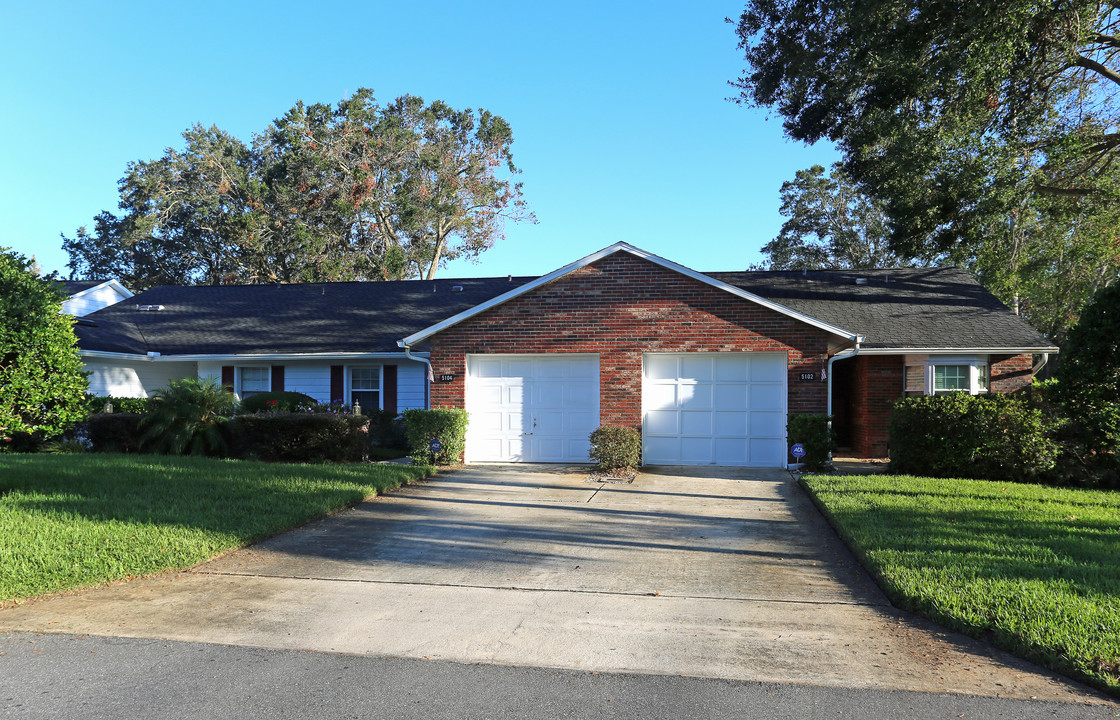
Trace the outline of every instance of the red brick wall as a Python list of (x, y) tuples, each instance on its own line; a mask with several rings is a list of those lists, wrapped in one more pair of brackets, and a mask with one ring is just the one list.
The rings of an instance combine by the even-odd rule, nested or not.
[(827, 358), (826, 332), (621, 251), (435, 335), (429, 343), (434, 374), (454, 373), (455, 381), (432, 385), (431, 407), (463, 407), (467, 354), (492, 353), (597, 353), (600, 359), (601, 423), (641, 428), (642, 352), (778, 351), (787, 353), (789, 378), (788, 410), (792, 413), (824, 413), (827, 407), (825, 382), (800, 383), (799, 372), (814, 372), (819, 378)]
[[(904, 356), (864, 355), (848, 361), (855, 364), (848, 403), (851, 422), (851, 438), (855, 452), (862, 457), (886, 457), (889, 420), (892, 404), (902, 397), (904, 389)], [(845, 402), (845, 398), (836, 398), (833, 402)]]
[(1029, 354), (1010, 356), (991, 356), (989, 360), (990, 374), (989, 387), (990, 391), (1004, 393), (1015, 392), (1029, 387), (1032, 381), (1033, 357)]
[[(848, 402), (849, 406), (853, 450), (861, 457), (886, 457), (890, 414), (893, 403), (903, 396), (904, 372), (904, 357), (862, 355), (850, 361), (855, 364), (849, 397), (834, 397), (834, 404)], [(1003, 393), (1019, 391), (1031, 384), (1033, 360), (1031, 354), (1012, 356), (991, 356), (989, 360), (990, 374), (990, 391)]]

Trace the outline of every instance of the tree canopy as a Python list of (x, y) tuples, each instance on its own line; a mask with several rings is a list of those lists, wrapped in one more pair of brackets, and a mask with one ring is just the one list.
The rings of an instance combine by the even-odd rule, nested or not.
[(131, 162), (120, 182), (119, 215), (105, 210), (95, 218), (92, 229), (80, 228), (73, 238), (63, 237), (72, 275), (98, 279), (116, 277), (137, 290), (160, 284), (210, 284), (432, 277), (450, 258), (475, 258), (503, 237), (505, 221), (536, 221), (523, 200), (511, 152), (512, 132), (509, 123), (487, 111), (457, 110), (440, 101), (427, 104), (419, 97), (403, 96), (386, 105), (379, 104), (370, 89), (362, 89), (335, 105), (297, 103), (248, 144), (216, 127), (194, 126), (183, 133), (183, 149), (168, 148), (158, 160)]
[(74, 318), (60, 313), (64, 295), (53, 280), (39, 277), (30, 260), (5, 248), (0, 248), (0, 442), (7, 445), (15, 433), (27, 433), (41, 438), (56, 435), (85, 416), (87, 379), (75, 346), (76, 340), (72, 327)]
[(781, 187), (781, 214), (786, 217), (778, 236), (763, 247), (761, 251), (768, 256), (767, 269), (826, 269), (902, 267), (915, 264), (913, 260), (896, 255), (890, 250), (887, 218), (880, 203), (860, 191), (837, 163), (825, 176), (825, 167), (818, 165), (797, 172), (794, 180), (784, 182)]
[(1075, 322), (1080, 305), (1120, 273), (1120, 111), (1119, 2), (1078, 0), (1042, 3), (1034, 0), (963, 4), (924, 0), (889, 3), (836, 0), (750, 0), (735, 27), (748, 66), (733, 84), (740, 92), (737, 102), (776, 109), (790, 138), (807, 142), (833, 140), (844, 155), (843, 170), (860, 189), (883, 204), (892, 252), (904, 257), (930, 257), (944, 252), (952, 261), (972, 267), (1011, 305), (1030, 296), (1036, 323), (1045, 332), (1060, 332)]

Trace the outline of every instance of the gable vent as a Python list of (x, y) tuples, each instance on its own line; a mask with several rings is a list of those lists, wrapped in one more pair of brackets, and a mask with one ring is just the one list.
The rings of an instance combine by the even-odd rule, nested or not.
[(463, 290), (464, 289), (462, 285), (455, 285), (451, 287), (451, 291), (454, 292), (462, 292)]
[(145, 312), (152, 312), (164, 310), (164, 306), (159, 304), (146, 304), (144, 305), (137, 305), (136, 308), (138, 311)]
[(860, 277), (855, 279), (855, 284), (858, 285), (867, 285), (868, 283), (868, 279), (863, 277)]

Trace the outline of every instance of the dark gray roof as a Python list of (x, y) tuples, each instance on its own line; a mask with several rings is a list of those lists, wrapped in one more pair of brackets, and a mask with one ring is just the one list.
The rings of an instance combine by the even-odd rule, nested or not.
[[(950, 268), (914, 268), (883, 270), (718, 272), (706, 273), (714, 278), (839, 327), (865, 336), (864, 348), (938, 348), (953, 349), (976, 348), (1048, 348), (1054, 345), (998, 300), (963, 269)], [(856, 278), (867, 278), (867, 284), (856, 284)]]
[[(398, 352), (397, 341), (532, 280), (527, 277), (484, 278), (307, 284), (156, 287), (83, 318), (75, 328), (82, 349), (141, 354), (158, 351), (161, 355)], [(959, 268), (878, 271), (716, 272), (707, 275), (818, 319), (866, 337), (865, 348), (1045, 348), (1052, 345)], [(162, 311), (140, 311), (142, 305), (163, 305)], [(868, 277), (867, 285), (856, 285), (856, 277)]]
[(108, 281), (100, 280), (57, 280), (56, 283), (60, 286), (67, 295), (73, 295), (97, 286), (102, 284)]
[[(400, 352), (397, 340), (512, 289), (533, 278), (495, 278), (263, 285), (189, 286), (159, 286), (88, 315), (75, 328), (81, 349), (131, 353), (159, 352), (163, 355)], [(161, 311), (139, 310), (139, 306), (162, 306)]]

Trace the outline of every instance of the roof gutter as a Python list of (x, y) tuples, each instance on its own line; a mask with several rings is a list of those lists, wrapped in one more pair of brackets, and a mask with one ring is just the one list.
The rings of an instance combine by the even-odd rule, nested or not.
[(429, 383), (434, 382), (434, 376), (431, 363), (428, 358), (415, 356), (411, 354), (410, 346), (404, 343), (404, 341), (398, 341), (398, 345), (402, 347), (404, 351), (405, 357), (411, 360), (424, 363), (427, 367), (427, 379)]
[(1008, 355), (1031, 354), (1055, 354), (1059, 352), (1059, 348), (1052, 346), (1048, 347), (1005, 347), (949, 348), (927, 347), (881, 348), (864, 348), (860, 350), (860, 354), (867, 355), (931, 354), (944, 355), (966, 355), (985, 354)]
[[(397, 359), (402, 356), (402, 352), (344, 353), (274, 353), (252, 354), (193, 354), (173, 355), (124, 353), (78, 349), (81, 357), (127, 360), (161, 361), (165, 362), (234, 361), (313, 360), (319, 359), (324, 360), (338, 359), (347, 360), (378, 359)], [(418, 361), (419, 358), (408, 356)]]
[[(856, 357), (860, 352), (860, 343), (864, 340), (864, 336), (859, 336), (853, 346), (830, 357), (827, 362), (827, 408), (826, 412), (828, 419), (827, 424), (829, 436), (831, 437), (832, 427), (833, 403), (832, 393), (833, 385), (833, 364), (838, 360), (850, 359)], [(828, 456), (828, 463), (831, 465), (833, 459), (830, 441)]]

